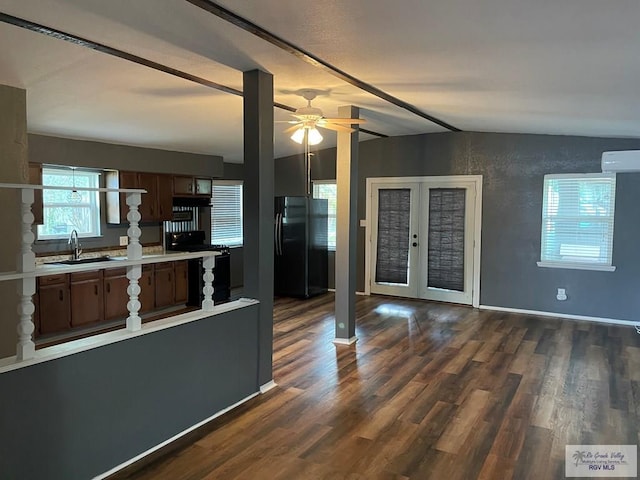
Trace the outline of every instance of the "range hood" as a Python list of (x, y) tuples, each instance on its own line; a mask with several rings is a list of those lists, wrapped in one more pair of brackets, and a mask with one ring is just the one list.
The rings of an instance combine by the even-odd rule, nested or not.
[(207, 207), (211, 206), (211, 197), (188, 197), (190, 196), (179, 197), (173, 196), (173, 206), (200, 207)]

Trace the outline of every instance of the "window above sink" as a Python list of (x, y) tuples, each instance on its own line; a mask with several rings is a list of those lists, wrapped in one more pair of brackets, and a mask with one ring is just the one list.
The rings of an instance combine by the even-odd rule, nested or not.
[[(37, 240), (67, 239), (73, 229), (77, 230), (79, 237), (96, 237), (100, 235), (100, 197), (98, 192), (80, 190), (76, 191), (51, 190), (43, 189), (43, 225), (39, 225), (37, 229)], [(42, 185), (47, 186), (68, 186), (98, 188), (100, 184), (100, 173), (96, 171), (65, 167), (43, 167), (42, 174)]]

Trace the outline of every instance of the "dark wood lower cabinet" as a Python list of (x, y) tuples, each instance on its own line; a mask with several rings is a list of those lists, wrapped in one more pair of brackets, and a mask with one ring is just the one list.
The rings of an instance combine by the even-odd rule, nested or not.
[(70, 329), (70, 318), (71, 310), (69, 290), (69, 276), (65, 274), (38, 278), (38, 290), (37, 294), (38, 302), (37, 308), (40, 319), (40, 324), (39, 333), (42, 335), (56, 333)]
[[(33, 298), (36, 310), (34, 314), (35, 337), (63, 332), (74, 328), (96, 324), (100, 322), (127, 318), (129, 314), (127, 306), (129, 299), (127, 289), (129, 285), (126, 267), (93, 271), (38, 277), (36, 293)], [(158, 309), (186, 303), (188, 290), (187, 261), (164, 262), (153, 265), (143, 265), (139, 281), (140, 291), (139, 299), (141, 306), (139, 313), (148, 313)]]
[(99, 322), (104, 320), (103, 279), (103, 270), (98, 271), (74, 273), (70, 274), (71, 310), (71, 328), (75, 327)]
[(126, 318), (128, 315), (127, 303), (129, 300), (129, 296), (127, 292), (129, 281), (126, 276), (127, 272), (126, 268), (106, 270), (104, 272), (104, 320), (111, 320), (121, 318)]
[(141, 305), (140, 313), (144, 313), (152, 311), (155, 307), (155, 299), (156, 297), (154, 275), (154, 269), (152, 265), (145, 265), (142, 269), (142, 273), (139, 282), (141, 288), (141, 292), (139, 298)]
[(158, 308), (166, 307), (174, 305), (175, 301), (175, 279), (173, 262), (166, 262), (155, 264), (155, 290), (156, 296), (155, 303), (155, 307)]

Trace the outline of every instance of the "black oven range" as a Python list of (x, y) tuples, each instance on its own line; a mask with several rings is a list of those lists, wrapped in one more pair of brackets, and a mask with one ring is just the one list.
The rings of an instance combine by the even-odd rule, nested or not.
[[(214, 304), (216, 305), (230, 301), (230, 252), (229, 247), (222, 245), (211, 245), (205, 243), (205, 232), (201, 230), (194, 230), (177, 233), (167, 233), (166, 244), (166, 250), (171, 251), (193, 252), (206, 251), (220, 252), (215, 258), (214, 271)], [(202, 258), (188, 260), (188, 300), (187, 305), (200, 307), (202, 303), (203, 273)]]

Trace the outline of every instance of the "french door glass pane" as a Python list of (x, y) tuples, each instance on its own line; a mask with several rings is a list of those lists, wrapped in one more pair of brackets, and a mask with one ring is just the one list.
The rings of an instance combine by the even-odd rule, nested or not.
[(378, 229), (375, 283), (408, 284), (408, 279), (410, 211), (410, 189), (406, 188), (399, 189), (380, 189), (378, 199)]
[(428, 223), (429, 227), (428, 244), (428, 287), (459, 291), (464, 291), (464, 255), (465, 233), (465, 188), (439, 188), (429, 190), (429, 216)]

